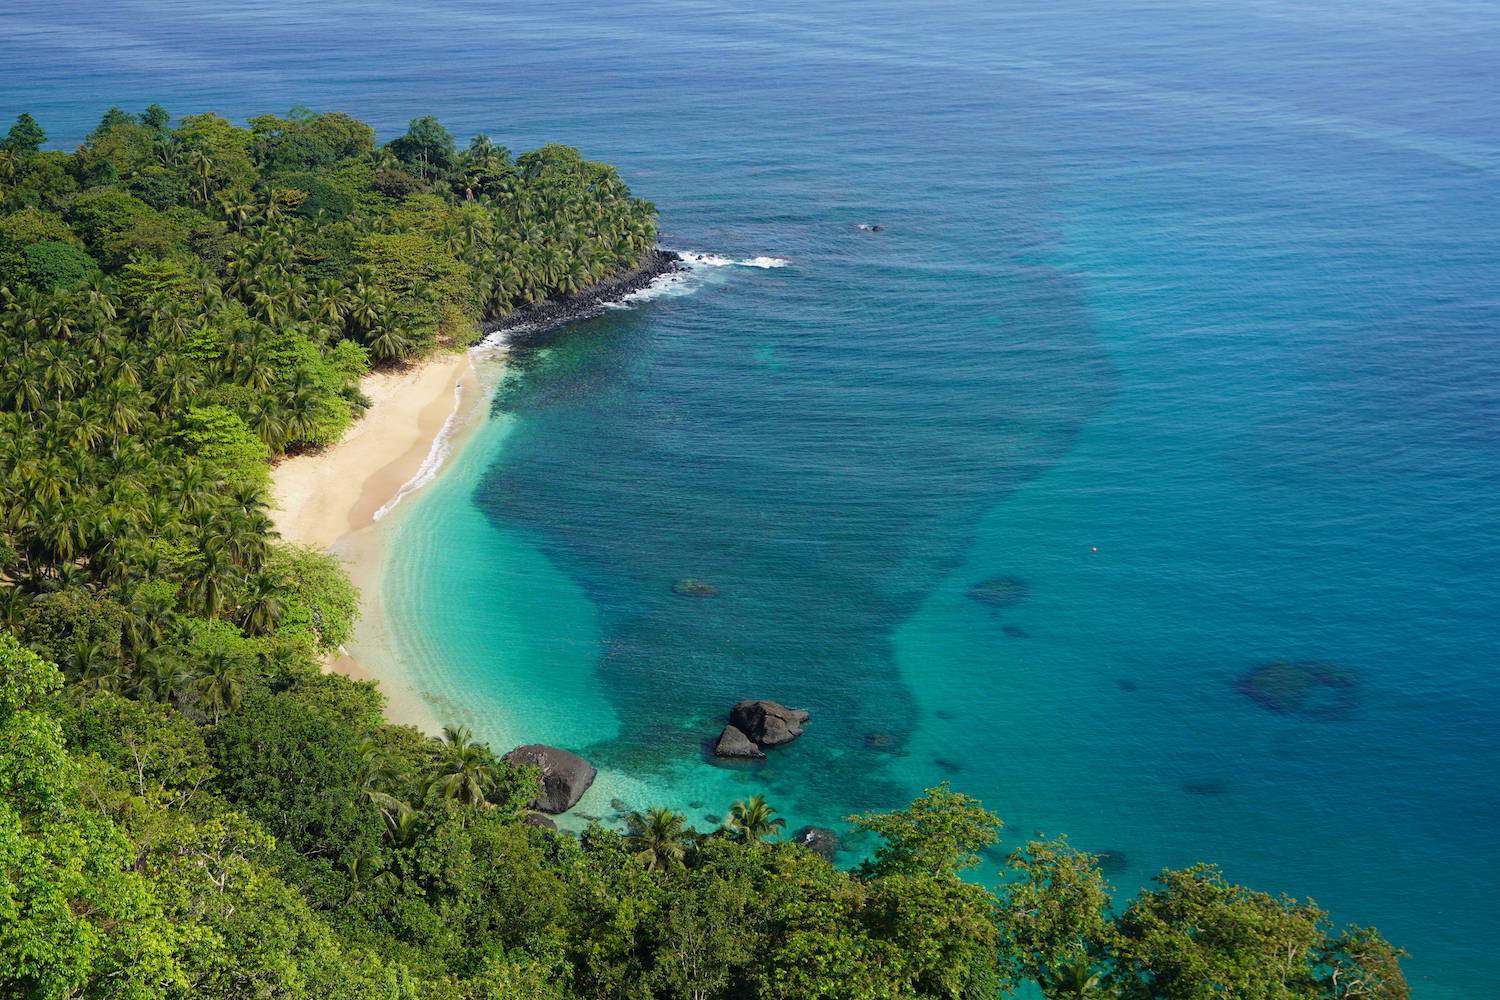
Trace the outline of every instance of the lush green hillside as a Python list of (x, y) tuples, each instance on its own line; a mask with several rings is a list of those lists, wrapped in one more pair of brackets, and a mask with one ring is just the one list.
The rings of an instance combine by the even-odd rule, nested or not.
[(460, 729), (437, 739), (386, 722), (374, 687), (319, 673), (316, 658), (348, 637), (358, 610), (354, 590), (329, 556), (278, 544), (265, 513), (268, 458), (336, 440), (362, 407), (357, 381), (367, 368), (468, 338), (477, 319), (635, 267), (655, 239), (652, 206), (632, 198), (612, 170), (556, 145), (516, 158), (480, 137), (462, 152), (430, 117), (380, 149), (367, 126), (339, 113), (259, 117), (245, 130), (210, 114), (172, 121), (156, 106), (136, 117), (113, 110), (75, 153), (43, 151), (44, 132), (23, 115), (0, 150), (0, 997), (55, 998), (791, 998), (981, 997), (1039, 977), (1053, 996), (1193, 997), (1404, 997), (1393, 951), (1371, 931), (1332, 936), (1318, 910), (1227, 884), (1210, 868), (1164, 875), (1159, 887), (1114, 914), (1095, 860), (1054, 842), (1018, 851), (998, 896), (962, 877), (996, 839), (997, 818), (943, 786), (896, 813), (850, 818), (886, 844), (866, 866), (845, 873), (801, 847), (775, 842), (775, 812), (757, 798), (732, 805), (724, 828), (699, 834), (666, 809), (635, 815), (629, 836), (595, 827), (574, 839), (523, 822), (538, 775), (506, 764)]

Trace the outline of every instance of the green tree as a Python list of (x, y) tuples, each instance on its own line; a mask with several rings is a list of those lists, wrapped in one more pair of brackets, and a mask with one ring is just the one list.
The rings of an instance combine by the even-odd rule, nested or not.
[(414, 169), (422, 179), (444, 175), (454, 164), (457, 154), (453, 136), (432, 116), (411, 120), (407, 133), (389, 143), (387, 148), (403, 163)]
[[(1115, 935), (1109, 912), (1111, 897), (1095, 857), (1072, 848), (1065, 838), (1049, 842), (1034, 841), (1009, 855), (1010, 878), (1004, 885), (997, 914), (1002, 954), (1011, 983), (1027, 978), (1039, 981), (1047, 997), (1083, 995), (1076, 991), (1093, 975), (1092, 966), (1111, 953)], [(1090, 975), (1078, 976), (1079, 968), (1087, 970)]]
[(886, 842), (875, 851), (874, 860), (863, 865), (863, 871), (872, 878), (893, 875), (955, 875), (979, 865), (979, 852), (996, 842), (1002, 824), (998, 816), (982, 807), (977, 799), (950, 790), (948, 782), (929, 789), (904, 809), (886, 813), (869, 813), (845, 818), (855, 830), (866, 830), (879, 834)]
[(182, 977), (173, 955), (177, 933), (162, 916), (160, 904), (143, 878), (133, 868), (134, 850), (108, 818), (86, 806), (79, 790), (80, 770), (66, 754), (58, 723), (42, 708), (43, 698), (60, 683), (56, 669), (0, 633), (0, 993), (44, 1000), (105, 995), (138, 1000), (161, 997)]
[(1181, 871), (1165, 871), (1155, 879), (1159, 888), (1144, 890), (1119, 918), (1119, 954), (1111, 982), (1124, 1000), (1207, 1000), (1229, 996), (1253, 1000), (1310, 1000), (1317, 996), (1310, 965), (1322, 937), (1319, 927), (1325, 915), (1310, 903), (1298, 903), (1284, 896), (1277, 898), (1226, 882), (1214, 866), (1200, 865)]
[(22, 251), (28, 280), (42, 289), (71, 288), (80, 285), (98, 270), (97, 263), (83, 251), (63, 243), (51, 242), (41, 242), (25, 247)]
[(6, 139), (0, 142), (0, 147), (22, 159), (28, 158), (37, 153), (47, 137), (41, 127), (31, 114), (22, 112), (9, 131)]

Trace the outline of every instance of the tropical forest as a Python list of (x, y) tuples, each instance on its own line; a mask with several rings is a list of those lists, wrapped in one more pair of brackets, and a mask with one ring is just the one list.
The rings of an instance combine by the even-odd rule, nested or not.
[(1337, 926), (1316, 904), (1238, 886), (1209, 864), (1164, 872), (1131, 899), (1116, 899), (1097, 858), (1055, 838), (1000, 852), (1001, 818), (944, 783), (908, 803), (846, 819), (879, 846), (853, 868), (787, 839), (774, 805), (758, 795), (724, 805), (723, 825), (702, 831), (668, 808), (635, 811), (622, 831), (595, 823), (573, 835), (527, 821), (541, 774), (509, 762), (460, 726), (432, 735), (386, 721), (379, 687), (322, 671), (320, 662), (353, 634), (359, 596), (333, 555), (280, 542), (268, 515), (271, 462), (338, 441), (367, 405), (359, 383), (372, 370), (473, 343), (479, 324), (638, 269), (657, 244), (655, 207), (631, 194), (614, 169), (557, 144), (517, 155), (481, 134), (463, 146), (432, 116), (387, 143), (351, 115), (298, 108), (238, 125), (209, 112), (177, 118), (156, 104), (135, 114), (112, 107), (73, 152), (49, 148), (43, 125), (22, 113), (0, 144), (0, 996), (44, 1000), (192, 998), (530, 1000), (991, 998), (1021, 991), (1050, 998), (1337, 1000), (1406, 998), (1399, 951), (1371, 928)]

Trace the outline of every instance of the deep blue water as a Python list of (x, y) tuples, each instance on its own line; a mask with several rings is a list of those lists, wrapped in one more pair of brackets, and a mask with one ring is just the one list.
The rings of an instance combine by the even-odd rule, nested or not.
[[(1496, 978), (1499, 715), (1500, 566), (1500, 196), (1500, 8), (1482, 2), (1152, 2), (757, 4), (430, 3), (112, 4), (22, 2), (0, 11), (0, 114), (30, 110), (61, 145), (76, 143), (109, 104), (244, 116), (301, 105), (350, 111), (392, 136), (413, 116), (434, 112), (461, 138), (482, 130), (517, 151), (557, 139), (613, 164), (660, 209), (669, 245), (735, 260), (781, 257), (786, 267), (704, 266), (678, 291), (516, 348), (489, 423), (448, 477), (408, 504), (385, 593), (411, 670), (450, 711), (498, 740), (544, 738), (587, 748), (607, 772), (585, 806), (606, 815), (611, 791), (721, 813), (732, 796), (762, 790), (797, 824), (895, 804), (943, 778), (1007, 817), (1007, 847), (1039, 830), (1126, 858), (1112, 879), (1130, 893), (1160, 868), (1213, 859), (1246, 885), (1315, 898), (1341, 922), (1373, 923), (1414, 953), (1407, 967), (1419, 998), (1490, 996)], [(730, 700), (771, 696), (814, 711), (808, 735), (760, 770), (728, 772), (703, 761), (700, 744)], [(1339, 718), (1267, 712), (1235, 689), (1245, 672), (1274, 661), (1335, 663), (1355, 687)], [(964, 596), (971, 584), (1000, 574), (1026, 580), (1026, 599), (998, 610)], [(686, 575), (716, 584), (720, 598), (687, 601), (669, 588)]]

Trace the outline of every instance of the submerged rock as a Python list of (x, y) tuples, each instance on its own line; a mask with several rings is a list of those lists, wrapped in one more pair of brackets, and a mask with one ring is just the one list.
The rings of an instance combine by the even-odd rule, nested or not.
[(716, 744), (714, 752), (716, 757), (765, 760), (765, 754), (743, 731), (733, 725), (729, 725), (724, 728)]
[(617, 813), (624, 814), (632, 811), (627, 803), (623, 800), (619, 798), (612, 798), (610, 803), (611, 809)]
[(893, 745), (894, 741), (892, 735), (886, 732), (872, 732), (864, 735), (864, 745), (866, 749), (880, 751), (889, 750)]
[(1024, 629), (1018, 626), (1010, 625), (1004, 625), (1001, 630), (1007, 637), (1014, 638), (1029, 638), (1031, 634)]
[(810, 714), (803, 710), (789, 708), (773, 701), (759, 700), (745, 700), (734, 705), (730, 714), (730, 724), (762, 747), (783, 745), (802, 735), (804, 725), (810, 721)]
[(1227, 791), (1227, 784), (1221, 779), (1212, 778), (1196, 781), (1185, 782), (1182, 786), (1187, 793), (1198, 796), (1208, 797), (1222, 795)]
[(672, 586), (673, 592), (681, 596), (698, 597), (714, 597), (719, 595), (720, 591), (714, 586), (696, 578), (683, 578), (675, 581)]
[(997, 576), (982, 581), (968, 589), (967, 596), (972, 600), (998, 608), (1005, 608), (1016, 604), (1028, 597), (1029, 589), (1027, 584), (1023, 579), (1013, 576)]
[(1117, 874), (1128, 870), (1128, 859), (1122, 851), (1111, 849), (1099, 853), (1095, 856), (1100, 870), (1103, 874)]
[(839, 839), (836, 833), (830, 829), (811, 825), (807, 825), (794, 832), (790, 839), (792, 843), (798, 844), (832, 862), (840, 847)]
[(1278, 661), (1255, 668), (1242, 677), (1237, 685), (1238, 690), (1248, 698), (1270, 711), (1280, 714), (1295, 714), (1318, 719), (1344, 719), (1352, 714), (1358, 703), (1358, 680), (1353, 672), (1336, 664), (1320, 661)]
[(538, 767), (542, 772), (542, 794), (528, 805), (532, 808), (549, 814), (560, 814), (573, 807), (596, 777), (597, 771), (584, 759), (568, 751), (539, 744), (519, 747), (505, 754), (502, 759), (513, 763)]

